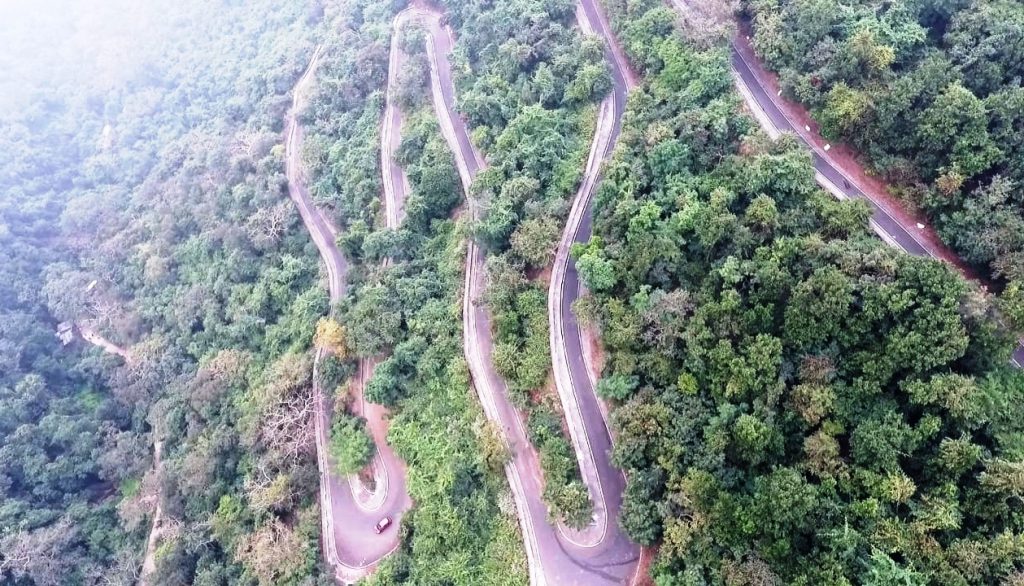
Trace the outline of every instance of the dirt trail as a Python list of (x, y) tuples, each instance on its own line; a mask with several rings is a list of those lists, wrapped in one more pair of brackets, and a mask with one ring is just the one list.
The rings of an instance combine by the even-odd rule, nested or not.
[[(156, 501), (153, 522), (148, 538), (139, 582), (140, 586), (149, 586), (149, 577), (155, 570), (155, 555), (158, 542), (162, 533), (163, 517), (162, 500), (159, 492), (155, 495)], [(162, 460), (161, 462), (163, 440), (156, 440), (153, 445), (154, 463), (154, 469), (157, 475), (157, 480), (159, 483), (159, 475), (162, 468)]]
[(89, 325), (79, 321), (76, 326), (81, 335), (84, 340), (100, 348), (104, 351), (111, 354), (119, 356), (127, 361), (131, 358), (127, 349), (108, 340), (98, 333)]
[[(153, 497), (156, 501), (152, 525), (149, 533), (141, 571), (138, 582), (140, 586), (149, 586), (149, 577), (155, 570), (155, 554), (163, 523), (162, 497), (158, 491)], [(109, 341), (86, 324), (78, 323), (76, 326), (83, 339), (108, 353), (119, 356), (127, 361), (131, 361), (131, 355), (128, 350)], [(155, 440), (153, 444), (154, 472), (159, 476), (162, 466), (162, 440)]]

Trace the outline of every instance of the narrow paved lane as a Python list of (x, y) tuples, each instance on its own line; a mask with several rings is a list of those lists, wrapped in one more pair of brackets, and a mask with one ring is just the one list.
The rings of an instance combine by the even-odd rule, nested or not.
[[(539, 463), (518, 412), (509, 401), (505, 384), (494, 368), (491, 355), (493, 345), (489, 316), (481, 300), (485, 285), (484, 253), (471, 241), (468, 245), (464, 304), (464, 345), (474, 384), (487, 416), (499, 426), (512, 456), (505, 469), (515, 498), (529, 562), (531, 583), (535, 585), (570, 586), (577, 585), (626, 584), (634, 580), (639, 560), (639, 549), (622, 535), (613, 521), (603, 539), (590, 546), (579, 546), (555, 525), (549, 523), (546, 506), (541, 499), (543, 488)], [(428, 35), (428, 50), (434, 106), (443, 133), (454, 153), (462, 182), (467, 193), (471, 193), (470, 186), (477, 173), (485, 167), (485, 162), (473, 146), (464, 120), (457, 114), (450, 66), (448, 60), (453, 44), (451, 31), (441, 25), (441, 14), (429, 8), (417, 8), (412, 12), (424, 25)], [(470, 213), (477, 214), (476, 203), (470, 198)]]
[[(871, 226), (884, 241), (912, 255), (941, 259), (940, 255), (925, 241), (914, 234), (915, 226), (908, 225), (872, 200), (842, 168), (824, 150), (808, 139), (811, 131), (805, 128), (798, 128), (787, 115), (774, 92), (764, 84), (754, 70), (758, 65), (751, 62), (734, 40), (732, 44), (731, 64), (741, 90), (752, 109), (757, 109), (756, 117), (769, 133), (791, 133), (812, 151), (812, 158), (817, 180), (826, 189), (838, 197), (865, 200), (872, 209)], [(1014, 349), (1012, 363), (1019, 368), (1024, 367), (1024, 339)], [(682, 18), (686, 19), (688, 11), (687, 3), (694, 0), (671, 0), (672, 5)]]
[(395, 93), (404, 57), (397, 41), (397, 36), (405, 17), (399, 13), (393, 21), (392, 38), (390, 45), (387, 85), (385, 93), (385, 107), (381, 132), (381, 164), (384, 193), (385, 223), (388, 228), (397, 229), (404, 217), (404, 200), (410, 190), (409, 181), (404, 169), (394, 161), (401, 142), (401, 130), (403, 121), (401, 108), (395, 103)]
[(612, 439), (603, 406), (595, 391), (593, 379), (584, 358), (584, 336), (571, 307), (581, 294), (581, 284), (570, 251), (573, 243), (589, 241), (592, 230), (592, 198), (605, 162), (612, 153), (620, 132), (628, 93), (635, 85), (635, 78), (607, 23), (597, 0), (581, 0), (577, 6), (577, 19), (584, 32), (603, 38), (613, 86), (610, 94), (601, 104), (594, 136), (581, 184), (574, 199), (554, 260), (548, 296), (548, 309), (553, 375), (583, 479), (594, 505), (594, 520), (591, 526), (573, 538), (578, 542), (594, 543), (603, 539), (616, 543), (623, 553), (630, 549), (639, 558), (640, 548), (628, 540), (618, 523), (626, 477), (611, 463)]
[[(375, 491), (364, 491), (358, 480), (337, 476), (328, 453), (330, 418), (332, 403), (319, 384), (319, 365), (323, 352), (318, 349), (314, 363), (314, 390), (318, 409), (315, 418), (315, 436), (320, 479), (321, 520), (324, 553), (327, 561), (334, 568), (339, 581), (351, 583), (368, 575), (379, 561), (398, 546), (398, 527), (402, 514), (412, 505), (405, 487), (404, 465), (386, 442), (381, 430), (386, 429), (382, 410), (366, 407), (363, 414), (369, 421), (377, 449), (374, 465), (379, 477)], [(306, 228), (317, 247), (327, 270), (330, 299), (334, 304), (346, 293), (347, 264), (335, 241), (336, 230), (311, 201), (301, 164), (302, 129), (297, 119), (306, 88), (318, 63), (321, 52), (318, 48), (305, 72), (296, 86), (286, 128), (286, 172), (290, 197), (295, 203)], [(374, 527), (383, 516), (390, 516), (394, 521), (392, 527), (378, 535)], [(393, 199), (385, 197), (385, 205)]]

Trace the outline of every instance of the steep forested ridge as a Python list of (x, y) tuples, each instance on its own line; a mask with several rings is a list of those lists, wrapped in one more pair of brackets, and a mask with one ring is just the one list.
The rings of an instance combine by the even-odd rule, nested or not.
[(769, 67), (778, 72), (783, 90), (808, 106), (827, 136), (847, 141), (865, 154), (901, 197), (926, 210), (944, 240), (970, 263), (1018, 289), (1024, 276), (1024, 125), (1024, 4), (1008, 0), (859, 2), (751, 0), (743, 4), (752, 19), (754, 47)]
[[(152, 584), (287, 583), (318, 578), (316, 475), (310, 455), (310, 362), (306, 351), (320, 317), (330, 310), (311, 244), (284, 192), (281, 128), (291, 89), (312, 50), (312, 32), (323, 36), (325, 49), (318, 95), (304, 117), (311, 130), (306, 144), (314, 197), (345, 227), (341, 244), (354, 263), (353, 294), (334, 314), (345, 326), (340, 337), (353, 358), (394, 349), (368, 390), (372, 399), (398, 406), (391, 439), (411, 465), (411, 492), (421, 505), (407, 523), (406, 550), (392, 557), (377, 579), (506, 583), (525, 573), (508, 496), (500, 476), (501, 449), (478, 412), (461, 358), (457, 311), (463, 233), (445, 221), (460, 195), (450, 158), (427, 113), (414, 115), (402, 150), (414, 188), (405, 229), (390, 233), (375, 226), (380, 193), (377, 134), (391, 18), (398, 7), (353, 3), (284, 6), (268, 1), (242, 7), (185, 3), (152, 7), (160, 16), (123, 5), (99, 28), (82, 8), (60, 19), (55, 38), (72, 37), (50, 61), (82, 52), (82, 66), (38, 76), (21, 102), (31, 107), (3, 123), (8, 148), (3, 204), (4, 286), (4, 376), (2, 578), (12, 583), (63, 584), (136, 581), (154, 503), (161, 502), (164, 518)], [(52, 333), (61, 319), (86, 324), (130, 350), (127, 363), (78, 342), (62, 348)], [(405, 84), (410, 114), (422, 106), (423, 69)], [(325, 377), (338, 386), (352, 371), (336, 359), (325, 364)], [(163, 466), (153, 471), (152, 443), (163, 439)], [(474, 446), (489, 439), (493, 455), (478, 457)], [(145, 51), (126, 53), (139, 36), (150, 40)], [(337, 342), (339, 332), (323, 321), (320, 334)], [(19, 80), (33, 82), (31, 68), (12, 68)], [(46, 45), (12, 26), (34, 50)], [(557, 44), (572, 37), (564, 26), (552, 33)], [(91, 40), (110, 32), (99, 57)], [(564, 192), (578, 171), (566, 162)], [(80, 88), (91, 67), (104, 73)], [(377, 271), (384, 256), (394, 261), (385, 275)], [(408, 311), (384, 312), (397, 303)]]
[(865, 205), (835, 200), (816, 186), (808, 155), (789, 139), (774, 143), (750, 135), (751, 122), (738, 114), (725, 49), (700, 50), (677, 34), (675, 14), (653, 1), (607, 3), (615, 28), (647, 82), (631, 98), (618, 149), (596, 200), (594, 239), (577, 250), (579, 271), (594, 295), (580, 303), (577, 311), (600, 326), (607, 364), (598, 391), (615, 402), (616, 460), (630, 477), (621, 521), (632, 537), (645, 544), (661, 544), (651, 574), (659, 584), (1018, 584), (1024, 559), (1020, 506), (1023, 429), (1014, 412), (1024, 390), (1024, 376), (1007, 365), (1011, 342), (989, 302), (941, 262), (912, 258), (889, 248), (869, 234)]
[[(309, 368), (302, 354), (327, 303), (319, 283), (316, 258), (284, 195), (280, 134), (289, 91), (307, 59), (324, 6), (266, 1), (241, 5), (200, 2), (114, 3), (95, 10), (83, 4), (62, 5), (49, 30), (37, 18), (5, 20), (4, 31), (20, 41), (13, 54), (26, 62), (37, 49), (54, 68), (11, 67), (17, 93), (6, 96), (18, 109), (3, 112), (0, 243), (3, 250), (0, 333), (5, 366), (0, 373), (0, 582), (7, 584), (135, 584), (155, 503), (159, 499), (165, 516), (152, 584), (288, 583), (318, 575), (316, 477), (304, 437), (288, 431), (302, 429)], [(61, 319), (86, 324), (130, 349), (130, 360), (109, 357), (78, 340), (63, 348), (53, 333)], [(163, 438), (163, 466), (152, 471), (152, 443)]]
[[(575, 464), (571, 446), (562, 431), (560, 406), (554, 394), (545, 391), (550, 364), (545, 286), (535, 279), (551, 260), (572, 195), (577, 186), (593, 127), (594, 107), (611, 87), (599, 39), (585, 39), (575, 27), (572, 1), (547, 2), (526, 0), (488, 4), (453, 2), (445, 4), (457, 43), (452, 59), (459, 108), (472, 129), (474, 143), (485, 152), (490, 167), (474, 181), (483, 216), (470, 231), (489, 253), (487, 301), (495, 321), (495, 366), (508, 383), (516, 404), (527, 411), (533, 440), (543, 456), (548, 501), (553, 513), (579, 525), (589, 517), (589, 503)], [(349, 258), (371, 263), (386, 257), (408, 260), (418, 244), (411, 230), (423, 230), (448, 207), (453, 189), (457, 189), (457, 176), (424, 164), (420, 190), (408, 203), (410, 230), (372, 232), (379, 203), (376, 132), (383, 96), (365, 92), (365, 101), (350, 93), (374, 75), (382, 87), (388, 61), (382, 22), (366, 17), (365, 29), (379, 41), (361, 45), (347, 84), (325, 80), (346, 90), (312, 105), (311, 120), (333, 133), (334, 146), (317, 136), (310, 136), (309, 158), (320, 202), (334, 208), (345, 231), (339, 242)], [(391, 297), (377, 285), (353, 296), (356, 322), (348, 324), (348, 334), (363, 357), (400, 347), (404, 327)], [(420, 34), (409, 30), (404, 36), (410, 58), (399, 75), (399, 101), (409, 108), (418, 104), (428, 76), (426, 56), (414, 49)], [(405, 395), (406, 386), (396, 356), (382, 363), (367, 388), (367, 399), (390, 404)], [(406, 144), (423, 146), (427, 138), (413, 125)]]

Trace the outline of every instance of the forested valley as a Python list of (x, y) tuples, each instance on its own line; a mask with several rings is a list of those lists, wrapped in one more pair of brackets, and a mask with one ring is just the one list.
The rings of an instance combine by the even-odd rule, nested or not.
[[(381, 133), (394, 17), (409, 5), (403, 0), (42, 1), (0, 6), (0, 264), (0, 584), (5, 586), (96, 585), (325, 585), (337, 582), (322, 553), (320, 483), (314, 441), (313, 346), (326, 350), (318, 379), (333, 401), (330, 456), (343, 474), (363, 471), (375, 449), (363, 422), (349, 411), (359, 360), (378, 361), (364, 396), (390, 409), (388, 441), (405, 464), (412, 507), (398, 525), (398, 547), (376, 566), (369, 584), (527, 584), (529, 574), (516, 507), (503, 468), (509, 457), (498, 428), (484, 416), (463, 354), (465, 244), (472, 238), (488, 254), (486, 306), (493, 320), (494, 361), (538, 453), (550, 521), (582, 528), (593, 513), (551, 379), (547, 287), (554, 252), (583, 172), (600, 102), (613, 87), (603, 39), (581, 33), (572, 0), (438, 1), (456, 41), (452, 60), (458, 107), (488, 163), (466, 194), (433, 110), (424, 32), (413, 23), (396, 35), (406, 59), (394, 95), (404, 117), (398, 159), (411, 184), (400, 227), (386, 228), (382, 206)], [(698, 34), (661, 0), (600, 0), (641, 85), (630, 94), (618, 144), (595, 195), (593, 238), (572, 252), (587, 293), (573, 310), (600, 338), (599, 395), (609, 404), (614, 463), (628, 478), (619, 525), (654, 557), (645, 570), (656, 585), (1024, 585), (1024, 374), (1008, 362), (1024, 323), (1024, 36), (1024, 8), (1012, 0), (743, 0), (736, 4), (758, 54), (778, 73), (784, 94), (807, 105), (827, 136), (856, 147), (902, 200), (927, 214), (945, 241), (993, 285), (998, 297), (938, 261), (910, 257), (887, 246), (870, 230), (867, 204), (835, 199), (817, 186), (810, 156), (792, 137), (771, 142), (745, 112), (729, 68), (728, 25)], [(304, 130), (302, 164), (313, 200), (338, 228), (337, 244), (349, 265), (347, 296), (332, 306), (320, 257), (287, 191), (284, 132), (296, 83), (317, 50), (322, 51), (299, 122)], [(476, 222), (466, 213), (470, 195), (484, 212)]]
[[(495, 203), (480, 226), (456, 219), (462, 196), (453, 162), (428, 106), (422, 37), (410, 29), (402, 43), (412, 62), (401, 74), (401, 104), (407, 115), (401, 157), (413, 187), (401, 230), (383, 230), (380, 214), (379, 128), (392, 18), (404, 6), (351, 1), (286, 5), (269, 1), (248, 5), (160, 4), (146, 9), (119, 3), (95, 15), (80, 5), (53, 22), (7, 19), (5, 33), (52, 61), (46, 76), (5, 55), (13, 75), (4, 120), (3, 253), (3, 348), (0, 562), (5, 584), (132, 584), (138, 580), (154, 512), (163, 509), (152, 584), (312, 583), (329, 580), (318, 551), (317, 473), (312, 452), (311, 342), (334, 345), (322, 375), (340, 399), (331, 449), (354, 470), (372, 453), (357, 420), (343, 415), (345, 394), (358, 357), (387, 356), (367, 388), (367, 398), (395, 409), (389, 441), (410, 465), (411, 493), (417, 505), (401, 549), (374, 575), (377, 583), (497, 583), (522, 580), (526, 572), (512, 506), (502, 475), (503, 449), (478, 409), (461, 355), (460, 290), (464, 238), (477, 235), (505, 268), (489, 302), (499, 318), (502, 362), (544, 456), (553, 514), (582, 520), (589, 507), (553, 396), (541, 394), (550, 368), (544, 288), (532, 281), (550, 260), (592, 131), (593, 106), (609, 90), (600, 41), (584, 39), (574, 26), (572, 2), (448, 6), (460, 42), (457, 63), (460, 103), (494, 166), (484, 188)], [(307, 133), (304, 156), (315, 202), (342, 228), (339, 244), (351, 262), (350, 297), (331, 309), (313, 248), (286, 196), (282, 131), (293, 87), (318, 41), (325, 47), (313, 97), (301, 117)], [(81, 339), (97, 332), (125, 353), (115, 357)], [(35, 28), (49, 25), (63, 43), (49, 51)], [(78, 336), (65, 346), (54, 334), (62, 323)], [(153, 456), (156, 442), (163, 446), (160, 467)], [(150, 39), (145, 51), (135, 50), (141, 36)]]

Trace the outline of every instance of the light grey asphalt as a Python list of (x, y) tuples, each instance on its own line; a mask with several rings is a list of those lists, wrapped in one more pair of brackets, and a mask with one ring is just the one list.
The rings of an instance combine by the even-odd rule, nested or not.
[[(525, 531), (528, 549), (535, 545), (540, 567), (539, 579), (552, 586), (575, 586), (629, 583), (634, 578), (639, 559), (639, 548), (614, 527), (599, 544), (592, 547), (577, 546), (558, 530), (557, 525), (549, 522), (547, 510), (541, 498), (543, 486), (535, 451), (530, 444), (518, 412), (508, 400), (506, 385), (493, 367), (490, 319), (483, 304), (478, 303), (483, 284), (483, 253), (473, 245), (468, 268), (467, 331), (467, 352), (474, 375), (474, 384), (485, 389), (485, 407), (494, 417), (510, 445), (512, 457), (509, 475), (515, 492), (518, 488), (525, 501), (520, 512), (528, 517), (520, 522)], [(470, 180), (481, 170), (480, 159), (472, 143), (464, 120), (458, 115), (448, 56), (452, 48), (451, 35), (440, 24), (437, 14), (433, 12), (433, 17), (425, 19), (435, 60), (442, 104), (434, 107), (445, 109), (438, 115), (450, 117), (454, 136), (448, 137), (460, 165), (467, 170)], [(605, 430), (600, 412), (595, 412), (591, 423), (595, 429)], [(482, 355), (484, 364), (482, 370), (473, 370), (474, 354)], [(621, 485), (615, 494), (621, 495)]]
[[(325, 528), (331, 535), (324, 544), (333, 544), (335, 552), (327, 554), (328, 559), (335, 559), (348, 568), (339, 568), (339, 575), (357, 575), (395, 549), (398, 543), (398, 526), (403, 512), (409, 508), (410, 502), (406, 490), (403, 464), (386, 443), (376, 445), (377, 452), (386, 469), (388, 492), (380, 507), (373, 511), (365, 511), (358, 504), (348, 479), (333, 472), (334, 464), (325, 454), (332, 407), (330, 398), (326, 397), (315, 381), (317, 395), (320, 401), (317, 417), (318, 462), (321, 468), (321, 496)], [(303, 222), (318, 250), (327, 270), (329, 294), (332, 304), (345, 296), (348, 265), (335, 240), (333, 227), (311, 200), (301, 166), (301, 150), (303, 131), (293, 111), (289, 117), (286, 130), (286, 171), (289, 194), (299, 210)], [(391, 528), (380, 534), (375, 531), (375, 525), (385, 515), (392, 517), (395, 522)], [(314, 61), (296, 88), (297, 96), (303, 82), (308, 80), (316, 60), (314, 56)]]
[[(613, 542), (609, 549), (619, 559), (634, 558), (638, 564), (641, 553), (640, 547), (628, 539), (618, 522), (626, 480), (621, 471), (613, 466), (611, 461), (612, 441), (584, 357), (584, 339), (572, 307), (581, 292), (581, 285), (574, 259), (568, 258), (559, 300), (561, 322), (557, 325), (561, 330), (569, 376), (585, 429), (588, 442), (593, 453), (608, 520), (606, 540)], [(611, 155), (621, 131), (628, 93), (627, 73), (625, 59), (612, 48), (616, 41), (608, 26), (597, 0), (580, 0), (578, 14), (587, 20), (589, 28), (604, 39), (606, 60), (609, 66), (613, 84), (611, 96), (612, 112), (612, 124), (604, 152), (599, 154), (600, 160), (607, 160)], [(591, 193), (578, 194), (585, 199), (584, 212), (573, 236), (575, 242), (585, 243), (590, 239), (592, 232), (593, 204)]]

